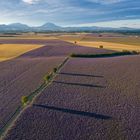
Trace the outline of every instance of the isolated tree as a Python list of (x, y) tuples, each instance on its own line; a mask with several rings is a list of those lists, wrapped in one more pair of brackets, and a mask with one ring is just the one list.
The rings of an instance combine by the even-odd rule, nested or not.
[(103, 45), (100, 45), (99, 48), (103, 48)]
[(55, 74), (57, 72), (57, 68), (54, 68), (53, 71)]
[(22, 104), (22, 105), (26, 105), (28, 101), (28, 97), (26, 96), (22, 96), (21, 100)]
[(44, 77), (44, 81), (47, 82), (50, 80), (51, 76), (49, 75), (45, 75)]

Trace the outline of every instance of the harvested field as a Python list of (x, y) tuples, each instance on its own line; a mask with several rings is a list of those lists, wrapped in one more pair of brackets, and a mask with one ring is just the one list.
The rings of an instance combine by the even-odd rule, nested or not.
[(116, 37), (117, 36), (108, 36), (110, 35), (106, 36), (98, 37), (94, 37), (94, 35), (88, 35), (84, 37), (84, 39), (83, 37), (81, 41), (89, 41), (89, 42), (93, 41), (98, 42), (96, 41), (103, 42), (118, 43), (118, 44), (131, 45), (139, 46), (140, 44), (140, 36), (131, 36), (133, 37), (126, 36), (122, 36), (124, 35), (120, 36)]
[(100, 41), (96, 42), (92, 41), (93, 42), (85, 41), (81, 41), (77, 42), (78, 45), (90, 47), (94, 47), (99, 48), (99, 46), (102, 46), (106, 49), (120, 51), (124, 50), (128, 50), (133, 51), (133, 50), (140, 51), (140, 46), (132, 45), (127, 45), (115, 43), (105, 42), (98, 42)]
[(43, 45), (29, 45), (25, 44), (27, 45), (17, 44), (0, 44), (0, 62), (3, 61), (14, 58), (21, 55), (22, 54), (27, 52), (41, 47)]
[(122, 35), (108, 34), (101, 34), (101, 38), (100, 36), (99, 38), (100, 34), (79, 34), (75, 35), (62, 35), (58, 37), (60, 39), (71, 43), (75, 43), (76, 40), (77, 45), (92, 47), (100, 48), (99, 47), (100, 45), (104, 46), (104, 48), (112, 50), (120, 51), (125, 50), (140, 50), (140, 37), (138, 36), (133, 36), (131, 37)]
[(5, 140), (15, 140), (22, 139), (29, 140), (34, 139), (43, 140), (50, 139), (54, 140), (58, 139), (77, 140), (86, 140), (84, 139), (93, 140), (98, 140), (102, 139), (107, 140), (139, 140), (140, 134), (140, 124), (139, 117), (140, 113), (139, 109), (140, 103), (140, 88), (139, 90), (140, 82), (140, 77), (139, 73), (140, 69), (140, 56), (124, 56), (126, 57), (102, 58), (99, 59), (95, 58), (94, 59), (88, 58), (74, 58), (70, 59), (49, 87), (35, 100), (33, 105), (25, 110), (18, 119), (15, 124), (9, 132)]
[(103, 34), (95, 33), (91, 34), (93, 33), (89, 34), (82, 34), (64, 35), (58, 36), (59, 39), (70, 42), (78, 41), (89, 42), (107, 42), (120, 44), (129, 45), (140, 46), (140, 36), (129, 36), (118, 34), (105, 33)]

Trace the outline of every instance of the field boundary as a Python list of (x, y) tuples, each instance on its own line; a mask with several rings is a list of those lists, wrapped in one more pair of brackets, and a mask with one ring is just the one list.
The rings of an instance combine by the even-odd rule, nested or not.
[(32, 105), (32, 102), (44, 89), (48, 87), (48, 85), (50, 85), (53, 80), (57, 75), (57, 72), (61, 70), (61, 69), (66, 63), (69, 59), (69, 57), (65, 57), (67, 58), (57, 67), (57, 71), (54, 73), (53, 71), (50, 75), (51, 77), (47, 82), (45, 81), (36, 89), (27, 96), (28, 100), (28, 102), (26, 106), (22, 105), (22, 104), (18, 106), (14, 112), (12, 114), (7, 120), (4, 124), (0, 129), (0, 138), (5, 136), (6, 133), (12, 125), (15, 120), (19, 117), (20, 113), (30, 106), (31, 103)]
[(128, 55), (136, 55), (140, 54), (140, 52), (134, 51), (123, 51), (121, 52), (108, 53), (102, 54), (73, 54), (69, 55), (72, 57), (85, 58), (98, 58), (111, 57), (121, 56)]

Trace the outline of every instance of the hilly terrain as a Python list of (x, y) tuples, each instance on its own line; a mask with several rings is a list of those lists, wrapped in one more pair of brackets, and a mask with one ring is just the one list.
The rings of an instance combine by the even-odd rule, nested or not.
[(94, 26), (88, 27), (63, 27), (56, 25), (53, 23), (48, 22), (43, 25), (34, 27), (31, 27), (25, 24), (19, 23), (14, 23), (6, 25), (4, 24), (0, 25), (0, 32), (9, 32), (14, 31), (29, 32), (33, 31), (36, 32), (54, 31), (57, 32), (55, 31), (68, 32), (80, 32), (85, 31), (89, 32), (96, 31), (140, 31), (140, 29), (136, 29), (124, 27), (119, 28), (103, 27)]

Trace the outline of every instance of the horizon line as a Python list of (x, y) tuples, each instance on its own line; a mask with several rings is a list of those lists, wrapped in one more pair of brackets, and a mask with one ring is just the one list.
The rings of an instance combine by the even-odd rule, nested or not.
[[(69, 27), (94, 27), (109, 28), (129, 28), (136, 29), (140, 29), (140, 19), (136, 19), (132, 20), (119, 20), (105, 21), (99, 22), (89, 23), (73, 24), (69, 25), (57, 24), (53, 22), (45, 22), (47, 23), (35, 25), (23, 22), (16, 22), (4, 23), (0, 23), (0, 25), (5, 25), (18, 24), (22, 24), (26, 25), (30, 27), (39, 27), (49, 23), (49, 24), (53, 24), (57, 26), (64, 27), (62, 28)], [(128, 22), (127, 24), (125, 23), (125, 24), (122, 22)], [(120, 25), (123, 23), (125, 25)]]

